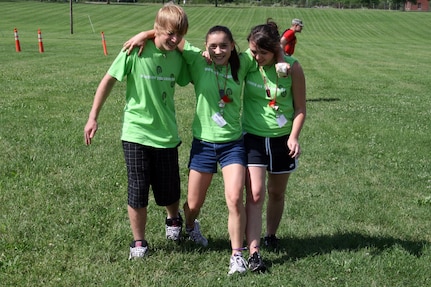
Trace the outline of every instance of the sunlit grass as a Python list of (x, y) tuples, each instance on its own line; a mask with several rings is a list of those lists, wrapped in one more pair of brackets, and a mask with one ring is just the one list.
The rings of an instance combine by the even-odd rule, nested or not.
[[(389, 11), (347, 11), (328, 9), (298, 9), (274, 7), (242, 8), (185, 7), (190, 19), (190, 28), (187, 38), (195, 45), (202, 45), (209, 26), (220, 24), (230, 27), (241, 50), (247, 49), (246, 38), (250, 28), (271, 17), (280, 25), (280, 32), (287, 28), (291, 17), (304, 19), (305, 28), (298, 38), (296, 56), (302, 64), (307, 79), (308, 117), (300, 140), (303, 148), (299, 169), (292, 177), (288, 187), (285, 212), (279, 232), (282, 247), (277, 251), (262, 250), (262, 254), (270, 268), (271, 273), (228, 278), (229, 240), (221, 174), (215, 175), (200, 217), (202, 228), (210, 243), (208, 249), (200, 249), (187, 242), (178, 246), (165, 241), (164, 234), (164, 210), (150, 201), (148, 228), (151, 256), (142, 262), (127, 262), (128, 246), (131, 236), (126, 210), (126, 174), (120, 140), (121, 118), (124, 102), (124, 83), (117, 83), (99, 117), (100, 128), (91, 147), (83, 146), (83, 130), (97, 85), (126, 39), (143, 29), (150, 29), (160, 5), (74, 5), (74, 35), (70, 34), (68, 5), (63, 3), (29, 2), (0, 2), (0, 286), (294, 286), (427, 286), (430, 282), (430, 199), (431, 192), (430, 129), (431, 115), (430, 96), (431, 38), (426, 36), (431, 29), (430, 14)], [(183, 141), (180, 152), (182, 203), (186, 196), (188, 160), (194, 99), (192, 86), (177, 89), (176, 101), (179, 130)], [(22, 49), (22, 53), (15, 53), (13, 27), (18, 27)], [(42, 29), (45, 53), (38, 53), (37, 28)], [(104, 57), (100, 31), (105, 32), (109, 55)]]

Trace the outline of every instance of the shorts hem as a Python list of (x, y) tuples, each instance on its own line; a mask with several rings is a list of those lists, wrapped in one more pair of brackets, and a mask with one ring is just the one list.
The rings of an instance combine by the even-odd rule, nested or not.
[(247, 164), (247, 167), (262, 167), (266, 168), (269, 166), (266, 164), (260, 164), (256, 163), (258, 164)]
[(214, 174), (218, 172), (213, 170), (210, 171), (199, 168), (189, 167), (189, 170), (191, 170), (202, 173), (207, 173)]
[(289, 174), (294, 172), (298, 169), (296, 167), (295, 169), (288, 171), (268, 171), (268, 173), (273, 174)]

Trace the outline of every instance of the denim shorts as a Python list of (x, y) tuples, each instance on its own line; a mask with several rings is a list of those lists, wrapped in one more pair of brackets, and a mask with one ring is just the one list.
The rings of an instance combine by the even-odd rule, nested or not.
[(225, 143), (213, 143), (207, 142), (194, 138), (192, 144), (189, 163), (188, 165), (189, 169), (206, 173), (217, 173), (217, 164), (219, 163), (222, 168), (231, 164), (239, 164), (246, 167), (246, 155), (242, 136), (239, 140)]

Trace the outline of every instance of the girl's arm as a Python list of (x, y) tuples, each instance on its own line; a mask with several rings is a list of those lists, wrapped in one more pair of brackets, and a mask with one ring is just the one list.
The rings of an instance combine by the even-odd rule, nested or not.
[[(154, 39), (156, 35), (155, 34), (155, 30), (153, 29), (141, 32), (137, 34), (128, 40), (123, 44), (123, 51), (127, 50), (127, 54), (130, 55), (130, 53), (135, 47), (139, 47), (138, 56), (140, 56), (145, 46), (146, 41), (149, 39)], [(183, 37), (182, 39), (178, 45), (177, 44), (177, 49), (181, 52), (183, 52), (184, 48), (185, 41)]]
[(293, 99), (294, 109), (294, 116), (292, 130), (289, 138), (287, 144), (290, 150), (289, 156), (297, 158), (300, 155), (301, 151), (298, 139), (304, 123), (306, 116), (306, 90), (305, 77), (302, 68), (298, 62), (295, 62), (291, 68), (292, 86)]
[(152, 30), (144, 31), (137, 34), (128, 40), (123, 44), (123, 51), (127, 50), (127, 54), (130, 55), (130, 53), (135, 47), (139, 47), (139, 50), (138, 55), (140, 56), (145, 46), (146, 40), (155, 38), (155, 31), (153, 28)]
[(290, 64), (285, 61), (284, 56), (284, 52), (281, 46), (280, 46), (278, 50), (276, 51), (275, 56), (277, 62), (275, 66), (278, 77), (288, 77), (289, 73), (291, 69)]

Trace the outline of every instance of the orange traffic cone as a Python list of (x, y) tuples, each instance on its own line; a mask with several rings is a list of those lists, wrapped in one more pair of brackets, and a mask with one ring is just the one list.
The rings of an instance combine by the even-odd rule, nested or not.
[(101, 32), (102, 40), (103, 49), (105, 57), (107, 55), (108, 55), (107, 49), (106, 42), (104, 34), (104, 32)]
[(38, 29), (38, 40), (39, 48), (39, 52), (42, 53), (44, 52), (43, 42), (42, 41), (42, 37), (40, 29)]
[(15, 44), (16, 52), (21, 52), (20, 42), (19, 41), (18, 32), (16, 28), (14, 28)]

